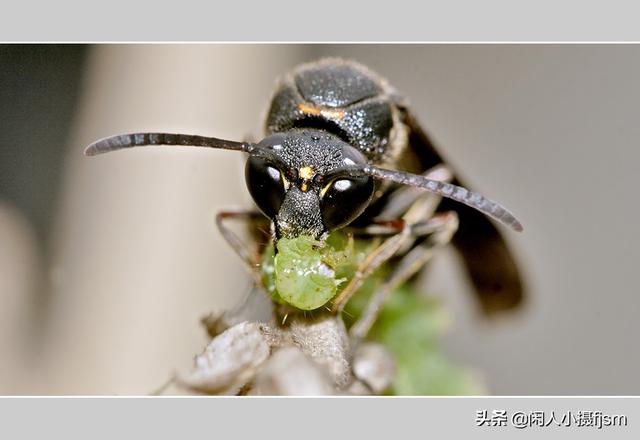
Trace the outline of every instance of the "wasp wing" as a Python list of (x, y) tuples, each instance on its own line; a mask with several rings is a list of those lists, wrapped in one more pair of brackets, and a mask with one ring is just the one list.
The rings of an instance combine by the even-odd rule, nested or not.
[[(524, 290), (522, 278), (514, 257), (501, 232), (490, 219), (475, 209), (448, 199), (444, 199), (437, 210), (442, 211), (453, 210), (457, 212), (460, 220), (459, 229), (451, 241), (462, 257), (463, 262), (483, 311), (488, 315), (515, 308), (523, 302)], [(409, 147), (401, 162), (401, 166), (410, 167), (412, 172), (421, 173), (439, 164), (445, 163), (428, 135), (408, 108), (402, 106), (403, 122), (409, 128), (408, 139)], [(458, 175), (454, 172), (454, 184), (465, 187)]]

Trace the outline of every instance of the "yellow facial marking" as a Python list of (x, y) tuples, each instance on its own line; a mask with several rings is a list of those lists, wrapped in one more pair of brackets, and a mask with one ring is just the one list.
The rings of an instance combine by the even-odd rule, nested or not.
[(321, 189), (320, 194), (320, 198), (323, 198), (325, 194), (329, 189), (332, 186), (333, 182), (330, 182), (330, 183), (326, 185)]
[(284, 175), (281, 175), (281, 177), (283, 181), (283, 183), (285, 190), (288, 190), (290, 186), (290, 182), (286, 179)]
[(312, 179), (315, 174), (315, 172), (312, 167), (308, 166), (306, 166), (299, 169), (299, 177), (303, 179), (304, 180), (308, 180)]
[(300, 185), (300, 190), (304, 192), (308, 191), (309, 187), (309, 183), (315, 175), (314, 169), (310, 166), (304, 166), (298, 170), (298, 176), (302, 181)]
[(298, 105), (298, 109), (305, 114), (315, 116), (322, 116), (331, 119), (340, 119), (344, 117), (345, 113), (343, 110), (329, 109), (322, 109), (314, 106), (307, 103), (301, 103)]

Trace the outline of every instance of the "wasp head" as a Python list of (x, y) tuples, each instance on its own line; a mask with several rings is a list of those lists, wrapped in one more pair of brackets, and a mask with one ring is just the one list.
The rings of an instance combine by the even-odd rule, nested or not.
[(368, 175), (348, 176), (340, 175), (339, 171), (355, 166), (364, 166), (367, 162), (363, 154), (338, 138), (325, 132), (313, 130), (293, 130), (288, 132), (273, 134), (259, 143), (259, 150), (268, 153), (251, 155), (247, 161), (245, 172), (247, 187), (257, 205), (274, 223), (276, 239), (283, 237), (291, 238), (304, 235), (311, 236), (317, 239), (323, 239), (329, 231), (345, 226), (359, 216), (369, 204), (375, 189), (374, 179)]

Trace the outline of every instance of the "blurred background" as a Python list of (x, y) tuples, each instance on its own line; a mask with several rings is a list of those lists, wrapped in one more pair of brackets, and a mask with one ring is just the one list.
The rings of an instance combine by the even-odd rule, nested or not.
[(451, 325), (441, 344), (451, 360), (479, 372), (492, 395), (640, 395), (639, 296), (636, 277), (640, 253), (637, 226), (640, 208), (633, 195), (639, 160), (640, 46), (634, 45), (200, 45), (7, 45), (0, 49), (0, 394), (146, 394), (161, 385), (173, 371), (188, 368), (207, 341), (198, 319), (211, 310), (234, 307), (251, 288), (241, 263), (214, 228), (214, 214), (223, 208), (249, 206), (241, 155), (222, 151), (143, 149), (92, 158), (83, 157), (83, 148), (98, 137), (134, 131), (184, 132), (233, 139), (261, 138), (261, 122), (276, 78), (299, 63), (324, 56), (342, 56), (360, 61), (386, 77), (406, 97), (445, 157), (478, 190), (511, 208), (525, 224), (524, 234), (505, 232), (524, 270), (529, 289), (526, 304), (519, 312), (491, 320), (482, 319), (452, 250), (441, 251), (424, 278), (425, 290), (444, 299)]

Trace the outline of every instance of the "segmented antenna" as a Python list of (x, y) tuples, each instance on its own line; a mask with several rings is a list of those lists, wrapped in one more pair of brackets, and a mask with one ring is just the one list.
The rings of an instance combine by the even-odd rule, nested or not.
[(111, 136), (97, 141), (89, 145), (85, 150), (85, 155), (90, 156), (128, 148), (144, 146), (175, 146), (202, 147), (238, 151), (247, 153), (254, 157), (258, 157), (267, 160), (283, 172), (287, 171), (287, 164), (270, 149), (256, 144), (226, 140), (217, 138), (183, 134), (157, 133), (148, 133), (144, 132)]
[(519, 232), (523, 231), (523, 227), (513, 214), (501, 205), (485, 197), (480, 194), (452, 184), (426, 178), (426, 177), (409, 173), (384, 169), (368, 165), (360, 169), (362, 173), (366, 174), (375, 178), (392, 181), (400, 184), (423, 188), (431, 192), (467, 205), (510, 227)]
[(251, 153), (255, 147), (255, 144), (225, 140), (216, 138), (193, 135), (162, 133), (134, 133), (112, 136), (99, 140), (89, 145), (85, 150), (85, 155), (91, 156), (121, 149), (142, 146), (160, 145), (175, 146), (190, 146), (232, 150)]
[[(423, 176), (366, 165), (362, 167), (342, 168), (324, 177), (330, 178), (331, 174), (340, 175), (350, 175), (364, 174), (375, 178), (392, 181), (400, 184), (423, 188), (429, 191), (465, 204), (512, 228), (520, 233), (524, 228), (513, 214), (501, 205), (479, 194), (462, 187), (448, 183), (430, 179)], [(231, 150), (244, 152), (256, 157), (262, 157), (286, 169), (286, 164), (269, 149), (255, 144), (225, 140), (216, 138), (193, 135), (162, 133), (134, 133), (108, 137), (97, 141), (89, 145), (85, 150), (85, 155), (90, 156), (131, 147), (160, 145), (175, 146), (192, 146)]]

